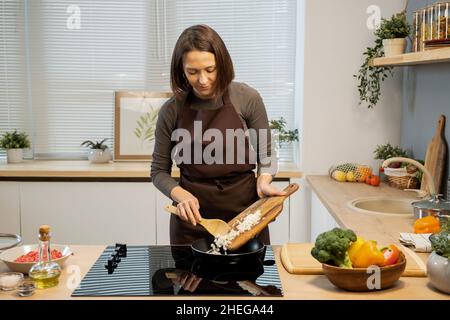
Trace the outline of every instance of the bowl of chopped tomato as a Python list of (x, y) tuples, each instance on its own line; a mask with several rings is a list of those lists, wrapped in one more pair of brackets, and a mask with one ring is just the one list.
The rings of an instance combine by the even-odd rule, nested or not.
[[(27, 274), (32, 266), (39, 261), (38, 250), (38, 245), (23, 245), (23, 246), (12, 248), (2, 252), (0, 255), (0, 259), (13, 271)], [(66, 261), (72, 253), (69, 247), (65, 245), (61, 245), (53, 244), (51, 247), (51, 255), (52, 261), (56, 262), (62, 267)]]

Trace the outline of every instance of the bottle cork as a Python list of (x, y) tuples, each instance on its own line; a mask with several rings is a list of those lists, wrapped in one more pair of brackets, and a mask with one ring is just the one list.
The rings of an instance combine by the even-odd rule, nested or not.
[(42, 241), (48, 241), (50, 238), (50, 226), (46, 225), (41, 225), (39, 229), (39, 239)]

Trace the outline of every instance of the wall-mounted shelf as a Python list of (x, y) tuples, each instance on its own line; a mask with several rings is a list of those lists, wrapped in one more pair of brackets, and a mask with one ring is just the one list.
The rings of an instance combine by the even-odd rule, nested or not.
[(421, 52), (408, 53), (400, 55), (390, 57), (386, 57), (378, 58), (373, 59), (371, 65), (377, 67), (400, 66), (407, 66), (414, 65), (435, 63), (446, 62), (450, 62), (450, 47), (445, 47), (447, 48), (434, 49)]

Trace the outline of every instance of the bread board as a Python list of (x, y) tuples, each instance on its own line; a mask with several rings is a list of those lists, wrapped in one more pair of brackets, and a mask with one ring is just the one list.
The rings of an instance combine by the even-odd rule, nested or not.
[[(311, 243), (285, 243), (282, 247), (280, 255), (281, 255), (281, 261), (285, 269), (290, 273), (294, 274), (317, 275), (323, 274), (322, 268), (322, 264), (316, 260), (311, 255), (311, 250), (315, 245)], [(427, 277), (426, 266), (418, 256), (414, 252), (407, 248), (402, 246), (401, 249), (405, 255), (407, 262), (405, 270), (401, 277)]]

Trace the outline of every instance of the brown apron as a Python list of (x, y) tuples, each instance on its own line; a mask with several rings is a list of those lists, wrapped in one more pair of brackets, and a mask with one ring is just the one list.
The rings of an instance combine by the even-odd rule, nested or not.
[[(203, 218), (214, 218), (221, 219), (227, 222), (258, 200), (254, 170), (255, 166), (254, 161), (250, 162), (251, 157), (256, 156), (254, 151), (250, 149), (249, 140), (246, 136), (245, 151), (245, 164), (238, 164), (237, 157), (237, 139), (232, 143), (227, 140), (223, 147), (223, 163), (227, 158), (227, 153), (234, 152), (234, 164), (205, 164), (202, 157), (202, 164), (188, 164), (182, 163), (178, 164), (180, 171), (180, 186), (190, 192), (200, 201), (200, 212)], [(196, 110), (191, 108), (192, 93), (188, 95), (186, 101), (181, 110), (177, 119), (177, 128), (187, 129), (194, 138), (194, 121), (202, 121), (202, 137), (205, 130), (210, 129), (217, 129), (221, 131), (222, 135), (226, 140), (226, 129), (245, 129), (236, 111), (229, 98), (228, 91), (223, 96), (223, 106), (213, 110)], [(194, 226), (171, 214), (170, 225), (170, 238), (171, 244), (191, 244), (194, 240), (207, 237), (209, 233), (200, 225)], [(270, 244), (268, 227), (257, 236), (265, 244)], [(194, 140), (190, 145), (192, 158), (194, 158)], [(210, 142), (202, 141), (202, 152)]]

